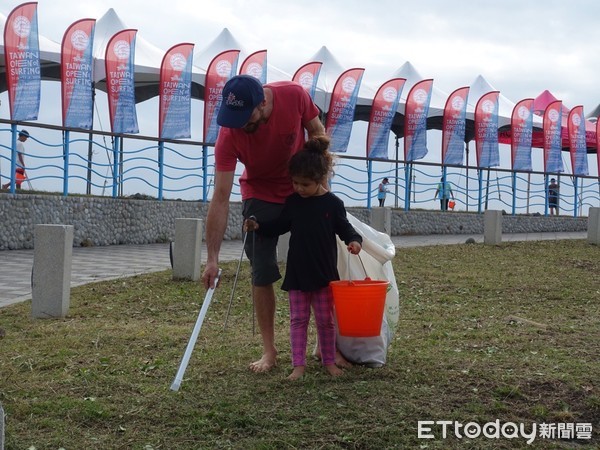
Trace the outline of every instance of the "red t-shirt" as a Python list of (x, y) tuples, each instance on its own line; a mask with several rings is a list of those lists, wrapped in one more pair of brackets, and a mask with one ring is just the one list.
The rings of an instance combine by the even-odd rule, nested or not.
[(234, 171), (238, 160), (246, 167), (240, 179), (242, 199), (255, 198), (268, 202), (283, 203), (293, 190), (287, 168), (290, 157), (303, 147), (305, 140), (305, 125), (317, 116), (319, 111), (304, 88), (295, 82), (281, 81), (264, 86), (271, 89), (273, 96), (273, 110), (266, 124), (260, 124), (256, 132), (248, 134), (241, 129), (221, 128), (215, 146), (216, 171)]

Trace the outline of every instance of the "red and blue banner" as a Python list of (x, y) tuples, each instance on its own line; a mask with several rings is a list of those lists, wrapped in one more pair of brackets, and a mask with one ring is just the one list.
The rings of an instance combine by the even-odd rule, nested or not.
[(596, 125), (596, 136), (597, 164), (597, 168), (598, 174), (600, 177), (600, 120), (597, 120)]
[(513, 109), (511, 117), (511, 165), (513, 170), (518, 171), (532, 171), (532, 159), (531, 155), (532, 151), (533, 127), (533, 116), (534, 98), (524, 99), (517, 103)]
[(204, 107), (204, 143), (208, 144), (215, 143), (218, 135), (219, 127), (217, 123), (217, 117), (222, 101), (222, 91), (226, 82), (236, 74), (240, 50), (228, 50), (215, 56), (208, 67), (205, 80)]
[(318, 79), (323, 62), (309, 62), (298, 69), (293, 76), (292, 81), (296, 82), (303, 86), (305, 90), (309, 93), (310, 97), (314, 100)]
[(6, 72), (6, 78), (8, 93), (11, 119), (16, 121), (37, 120), (40, 105), (41, 75), (37, 12), (37, 2), (30, 2), (21, 5), (13, 9), (7, 18), (4, 30), (4, 52)]
[(73, 23), (64, 34), (61, 49), (61, 80), (62, 118), (64, 127), (87, 129), (93, 129), (93, 80), (92, 76), (93, 60), (93, 42), (96, 19), (83, 19)]
[(462, 165), (464, 156), (465, 146), (466, 114), (466, 107), (470, 87), (462, 87), (451, 93), (446, 102), (443, 116), (442, 139), (442, 162), (445, 166), (447, 164), (454, 165)]
[(578, 176), (587, 176), (589, 173), (588, 169), (587, 154), (585, 117), (583, 111), (583, 106), (576, 106), (570, 110), (568, 117), (568, 122), (567, 126), (568, 130), (571, 161), (573, 175)]
[(475, 128), (476, 154), (478, 167), (490, 167), (499, 165), (498, 123), (499, 95), (499, 91), (492, 91), (482, 96), (477, 102), (475, 110), (475, 118), (474, 122)]
[(113, 133), (139, 133), (135, 104), (134, 66), (136, 30), (128, 29), (119, 32), (112, 36), (107, 45), (105, 59), (107, 89), (111, 127)]
[(562, 144), (561, 134), (562, 132), (562, 101), (558, 100), (549, 104), (544, 111), (543, 122), (544, 144), (544, 172), (549, 173), (559, 173), (564, 171), (561, 156)]
[(165, 139), (191, 138), (190, 118), (191, 110), (191, 94), (193, 55), (194, 44), (188, 43), (183, 43), (171, 47), (166, 53), (161, 63), (159, 95), (159, 138)]
[(377, 158), (388, 159), (388, 152), (389, 134), (393, 120), (397, 110), (402, 90), (406, 81), (404, 78), (394, 78), (382, 84), (376, 93), (372, 104), (367, 134), (367, 141), (366, 146), (367, 158)]
[(266, 84), (267, 80), (267, 50), (260, 50), (248, 56), (243, 62), (240, 68), (239, 75), (249, 75), (254, 77), (258, 79), (262, 84)]
[(428, 151), (427, 146), (427, 119), (431, 97), (433, 83), (433, 79), (428, 79), (417, 82), (411, 89), (407, 98), (405, 110), (404, 141), (404, 152), (406, 161), (412, 161), (420, 159), (427, 155)]
[(346, 152), (349, 141), (353, 123), (355, 110), (360, 86), (365, 69), (361, 68), (354, 68), (346, 71), (341, 74), (335, 83), (329, 108), (326, 120), (326, 131), (331, 139), (330, 152)]

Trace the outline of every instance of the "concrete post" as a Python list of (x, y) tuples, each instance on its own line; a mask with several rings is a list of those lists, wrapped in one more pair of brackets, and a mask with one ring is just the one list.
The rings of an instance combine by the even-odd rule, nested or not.
[(587, 239), (590, 244), (600, 245), (600, 207), (591, 207), (589, 210), (588, 220)]
[[(279, 236), (277, 247), (277, 261), (285, 263), (287, 260), (287, 256), (289, 248), (290, 233), (288, 232), (283, 235)], [(252, 237), (250, 235), (249, 239)]]
[(502, 211), (496, 210), (486, 210), (484, 213), (484, 244), (491, 245), (496, 245), (501, 243), (502, 239)]
[(67, 316), (70, 300), (70, 291), (74, 227), (70, 225), (39, 224), (34, 227), (34, 254), (32, 284), (32, 318), (61, 318)]
[(201, 250), (203, 223), (201, 219), (185, 218), (179, 218), (175, 220), (175, 238), (173, 254), (173, 279), (188, 279), (194, 281), (200, 280), (201, 274)]
[(392, 217), (391, 208), (387, 207), (375, 207), (370, 209), (370, 226), (376, 230), (387, 234), (391, 236), (392, 226)]

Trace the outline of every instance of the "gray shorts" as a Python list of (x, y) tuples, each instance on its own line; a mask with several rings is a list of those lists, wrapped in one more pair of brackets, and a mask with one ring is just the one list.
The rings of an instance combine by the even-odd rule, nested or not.
[[(258, 286), (266, 286), (271, 284), (280, 279), (281, 277), (277, 261), (277, 247), (278, 237), (266, 237), (257, 232), (254, 237), (251, 231), (246, 239), (245, 252), (252, 265), (253, 285)], [(248, 199), (243, 201), (243, 208), (242, 213), (245, 220), (250, 216), (255, 216), (258, 222), (272, 220), (279, 217), (284, 205), (255, 199)]]

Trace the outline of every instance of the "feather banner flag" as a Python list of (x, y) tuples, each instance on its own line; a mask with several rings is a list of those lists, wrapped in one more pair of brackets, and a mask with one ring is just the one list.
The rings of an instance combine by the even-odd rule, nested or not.
[(483, 95), (478, 101), (475, 110), (475, 135), (477, 163), (478, 167), (490, 167), (499, 165), (498, 123), (499, 95), (499, 91), (493, 91)]
[(518, 171), (532, 171), (532, 159), (531, 155), (532, 151), (533, 127), (533, 115), (534, 99), (528, 98), (520, 101), (514, 106), (511, 117), (511, 165), (513, 170)]
[(367, 133), (367, 139), (366, 150), (368, 158), (377, 158), (388, 159), (388, 148), (389, 134), (393, 120), (397, 110), (402, 90), (406, 81), (404, 78), (394, 78), (383, 83), (377, 91), (372, 104)]
[(567, 122), (572, 170), (573, 175), (578, 176), (587, 176), (589, 173), (588, 168), (587, 155), (586, 136), (585, 117), (583, 111), (583, 106), (576, 106), (570, 110)]
[(335, 83), (329, 108), (326, 121), (326, 130), (331, 139), (330, 152), (346, 152), (351, 133), (358, 94), (363, 74), (365, 69), (361, 68), (354, 68), (346, 71), (341, 74)]
[(321, 69), (323, 62), (310, 62), (305, 64), (298, 69), (293, 76), (292, 81), (299, 83), (309, 93), (310, 97), (314, 100), (318, 79)]
[(111, 129), (113, 133), (139, 133), (135, 103), (134, 66), (136, 34), (137, 30), (127, 29), (119, 32), (112, 36), (107, 45), (105, 59), (107, 88)]
[(61, 48), (61, 89), (63, 126), (91, 130), (93, 126), (93, 52), (93, 44), (96, 19), (82, 19), (73, 23), (64, 33)]
[(4, 53), (6, 73), (6, 80), (9, 100), (11, 121), (35, 120), (38, 118), (40, 104), (41, 76), (39, 43), (37, 13), (37, 2), (31, 2), (22, 4), (13, 9), (6, 19), (4, 30)]
[(406, 161), (412, 161), (420, 159), (426, 156), (428, 152), (427, 145), (427, 119), (431, 97), (433, 82), (432, 78), (417, 82), (411, 89), (407, 98), (405, 112), (404, 139), (404, 152)]
[(597, 120), (596, 125), (596, 136), (597, 164), (597, 168), (599, 176), (600, 176), (600, 120)]
[(470, 87), (462, 87), (451, 93), (446, 102), (444, 110), (442, 133), (442, 164), (463, 165), (463, 160), (465, 148), (466, 112), (467, 101)]
[(558, 100), (549, 104), (544, 111), (543, 122), (544, 144), (544, 172), (549, 173), (559, 173), (564, 171), (561, 157), (562, 143), (562, 101)]
[(159, 135), (161, 139), (169, 139), (190, 138), (191, 134), (190, 125), (192, 72), (194, 43), (183, 43), (171, 47), (164, 56), (161, 64), (159, 96)]
[(243, 62), (240, 68), (239, 75), (249, 75), (254, 77), (258, 79), (262, 84), (266, 84), (267, 80), (267, 50), (260, 50), (248, 56)]
[(206, 77), (204, 99), (204, 142), (208, 144), (215, 143), (218, 135), (219, 127), (216, 120), (222, 101), (222, 92), (225, 84), (230, 78), (236, 74), (238, 61), (240, 50), (229, 50), (216, 55), (208, 66)]

